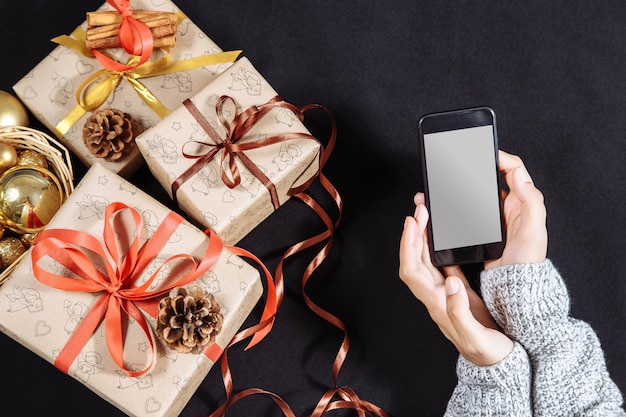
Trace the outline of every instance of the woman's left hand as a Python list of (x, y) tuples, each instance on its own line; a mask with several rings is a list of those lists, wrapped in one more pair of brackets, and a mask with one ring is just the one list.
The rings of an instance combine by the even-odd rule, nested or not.
[(433, 320), (438, 326), (446, 338), (450, 340), (465, 359), (479, 366), (493, 365), (503, 359), (513, 350), (514, 342), (501, 332), (478, 295), (473, 291), (459, 266), (444, 267), (445, 276), (432, 264), (427, 242), (426, 226), (429, 216), (422, 193), (418, 193), (415, 197), (416, 208), (414, 216), (406, 218), (401, 240), (399, 255), (400, 260), (399, 275), (415, 296), (424, 304)]

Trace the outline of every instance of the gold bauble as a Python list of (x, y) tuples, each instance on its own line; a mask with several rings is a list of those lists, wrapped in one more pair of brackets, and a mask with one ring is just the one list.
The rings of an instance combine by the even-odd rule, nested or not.
[(0, 173), (1, 173), (12, 167), (16, 165), (18, 159), (17, 152), (14, 146), (4, 142), (0, 142)]
[(26, 165), (35, 166), (48, 169), (48, 164), (47, 159), (44, 155), (36, 151), (29, 149), (27, 149), (20, 152), (17, 156), (17, 160), (16, 164), (21, 166)]
[(0, 176), (0, 220), (9, 228), (20, 233), (35, 233), (43, 229), (58, 210), (64, 200), (59, 180), (49, 171), (43, 168), (30, 166), (14, 166)]
[(29, 122), (28, 114), (24, 106), (20, 100), (8, 92), (0, 90), (0, 127), (11, 126), (28, 126)]
[(13, 237), (5, 237), (0, 240), (0, 265), (1, 269), (5, 269), (11, 265), (25, 252), (25, 248), (19, 238)]

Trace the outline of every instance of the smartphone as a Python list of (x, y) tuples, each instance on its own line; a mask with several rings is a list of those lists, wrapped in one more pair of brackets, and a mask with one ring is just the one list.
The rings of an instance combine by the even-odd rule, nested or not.
[(418, 124), (419, 139), (423, 173), (425, 201), (430, 217), (427, 228), (430, 252), (433, 263), (438, 266), (456, 265), (481, 262), (500, 257), (505, 245), (505, 232), (498, 155), (498, 143), (495, 111), (488, 107), (472, 108), (427, 114), (421, 117)]

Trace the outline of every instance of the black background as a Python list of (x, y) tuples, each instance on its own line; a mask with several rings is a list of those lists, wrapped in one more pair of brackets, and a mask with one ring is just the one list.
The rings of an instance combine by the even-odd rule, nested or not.
[[(498, 2), (440, 1), (301, 1), (179, 0), (175, 3), (224, 50), (241, 49), (284, 99), (299, 106), (316, 102), (330, 109), (338, 123), (338, 143), (324, 171), (344, 198), (344, 212), (328, 258), (312, 277), (306, 294), (346, 323), (352, 345), (338, 380), (394, 416), (441, 416), (456, 381), (455, 369), (456, 353), (398, 277), (398, 247), (404, 216), (413, 212), (412, 195), (420, 189), (421, 179), (416, 133), (417, 120), (423, 113), (489, 104), (497, 112), (500, 148), (522, 156), (537, 186), (544, 192), (548, 213), (549, 255), (564, 276), (571, 294), (573, 315), (592, 324), (604, 347), (610, 373), (622, 391), (626, 391), (626, 283), (624, 278), (626, 177), (626, 6), (620, 0)], [(331, 366), (343, 334), (309, 310), (302, 298), (301, 275), (312, 253), (304, 253), (286, 265), (286, 295), (273, 330), (263, 342), (247, 352), (238, 344), (229, 351), (236, 391), (255, 386), (280, 394), (298, 416), (309, 416), (322, 393), (331, 385)], [(45, 415), (117, 416), (123, 413), (9, 338), (0, 334), (0, 366), (3, 382), (0, 413), (26, 416)], [(0, 89), (7, 91), (53, 48), (50, 38), (68, 33), (103, 2), (96, 0), (2, 0), (0, 7)], [(292, 199), (239, 243), (273, 268), (286, 247), (324, 228), (318, 218), (301, 203)], [(225, 398), (219, 368), (214, 367), (181, 415), (208, 415)], [(281, 415), (266, 396), (254, 396), (235, 404), (229, 416)], [(154, 184), (147, 169), (142, 169), (130, 179), (166, 204), (166, 194)], [(325, 136), (325, 120), (322, 115), (310, 119), (311, 129)], [(75, 161), (77, 181), (86, 169)], [(317, 183), (311, 191), (325, 197)]]

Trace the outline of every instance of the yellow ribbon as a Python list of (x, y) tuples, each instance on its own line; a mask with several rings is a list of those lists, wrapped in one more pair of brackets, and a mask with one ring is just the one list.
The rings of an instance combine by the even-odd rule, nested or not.
[[(162, 58), (155, 61), (150, 61), (126, 71), (120, 72), (103, 68), (82, 82), (76, 93), (77, 106), (72, 109), (55, 127), (55, 133), (60, 139), (87, 112), (95, 110), (104, 103), (122, 79), (127, 81), (146, 104), (161, 118), (169, 114), (170, 110), (145, 86), (138, 80), (141, 78), (150, 77), (194, 69), (200, 67), (235, 61), (242, 51), (238, 50), (209, 54), (170, 63), (170, 53), (167, 49), (167, 54)], [(53, 38), (52, 41), (60, 45), (65, 46), (86, 57), (93, 58), (93, 54), (85, 45), (86, 34), (82, 27), (77, 27), (70, 36), (64, 35)], [(128, 59), (127, 65), (131, 66), (138, 61), (139, 57), (133, 56)], [(187, 16), (179, 12), (178, 15), (179, 21)]]

